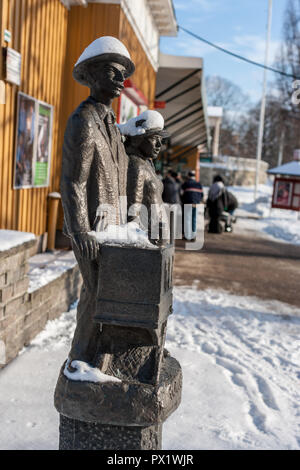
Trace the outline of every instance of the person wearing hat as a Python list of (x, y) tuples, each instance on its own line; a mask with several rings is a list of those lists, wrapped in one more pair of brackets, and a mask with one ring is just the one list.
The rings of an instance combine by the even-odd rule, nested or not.
[[(148, 232), (149, 239), (154, 243), (158, 232), (158, 226), (159, 222), (167, 222), (162, 197), (163, 185), (156, 173), (153, 160), (157, 158), (161, 148), (162, 140), (168, 136), (167, 132), (164, 129), (164, 120), (161, 114), (156, 111), (148, 110), (138, 116), (129, 120), (127, 123), (118, 125), (122, 134), (125, 136), (125, 148), (129, 158), (127, 186), (128, 222), (135, 221), (139, 222), (142, 229)], [(151, 233), (152, 227), (156, 233)]]
[[(77, 311), (77, 324), (69, 357), (70, 361), (79, 360), (94, 364), (96, 360), (95, 355), (99, 342), (100, 328), (93, 320), (97, 290), (99, 244), (88, 232), (95, 230), (101, 216), (101, 207), (112, 208), (107, 215), (107, 223), (121, 224), (126, 220), (126, 214), (122, 216), (120, 208), (120, 196), (126, 196), (128, 158), (126, 154), (121, 135), (114, 123), (115, 119), (111, 106), (113, 99), (119, 96), (124, 86), (124, 80), (134, 72), (135, 67), (126, 48), (117, 38), (105, 36), (94, 40), (83, 52), (74, 66), (73, 77), (79, 83), (90, 88), (90, 96), (77, 107), (68, 120), (64, 137), (61, 182), (61, 193), (64, 212), (64, 231), (71, 239), (72, 246), (83, 278), (83, 284)], [(72, 371), (71, 364), (68, 369)]]
[(196, 181), (196, 175), (195, 171), (191, 170), (188, 174), (188, 178), (186, 182), (182, 186), (182, 200), (184, 211), (184, 236), (186, 239), (194, 241), (196, 237), (197, 223), (197, 205), (202, 201), (203, 197), (203, 190), (202, 186), (200, 182)]

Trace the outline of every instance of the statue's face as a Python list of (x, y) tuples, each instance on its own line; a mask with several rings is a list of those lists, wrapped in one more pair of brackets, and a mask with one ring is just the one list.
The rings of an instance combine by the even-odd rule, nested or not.
[(161, 148), (162, 144), (162, 138), (161, 136), (157, 134), (152, 134), (154, 135), (148, 135), (142, 136), (143, 138), (139, 147), (143, 154), (144, 155), (148, 158), (156, 159), (157, 158)]
[(124, 65), (114, 62), (99, 62), (92, 65), (90, 73), (94, 87), (95, 88), (103, 93), (108, 95), (111, 99), (119, 96), (124, 87), (124, 82), (126, 78), (126, 69)]

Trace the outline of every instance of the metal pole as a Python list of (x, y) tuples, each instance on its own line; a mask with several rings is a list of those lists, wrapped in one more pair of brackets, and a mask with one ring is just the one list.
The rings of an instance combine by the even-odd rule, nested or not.
[(285, 131), (284, 127), (281, 131), (280, 140), (279, 151), (278, 155), (278, 159), (277, 166), (281, 166), (283, 158), (284, 143), (285, 135)]
[[(256, 176), (255, 181), (254, 200), (256, 200), (259, 181), (259, 175), (260, 165), (262, 150), (263, 139), (265, 114), (266, 98), (267, 73), (267, 68), (264, 69), (263, 88), (261, 105), (260, 116), (259, 129), (257, 146), (256, 165)], [(272, 0), (267, 0), (269, 1), (268, 8), (268, 19), (267, 34), (265, 56), (265, 63), (264, 61), (265, 66), (268, 66), (269, 50), (270, 37), (271, 33), (272, 13)]]

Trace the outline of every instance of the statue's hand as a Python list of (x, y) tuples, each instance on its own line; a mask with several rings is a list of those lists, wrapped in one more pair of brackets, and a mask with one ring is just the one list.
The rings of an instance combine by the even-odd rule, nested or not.
[(89, 233), (85, 233), (81, 232), (83, 233), (77, 233), (73, 234), (73, 239), (76, 245), (76, 246), (80, 253), (81, 257), (93, 260), (94, 259), (96, 259), (99, 251), (99, 245), (95, 238), (88, 234)]

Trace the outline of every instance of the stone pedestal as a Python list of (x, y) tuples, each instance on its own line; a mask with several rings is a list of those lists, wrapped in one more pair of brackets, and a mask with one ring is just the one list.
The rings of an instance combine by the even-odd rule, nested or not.
[(161, 449), (162, 437), (162, 425), (155, 425), (146, 427), (134, 426), (121, 426), (103, 425), (99, 423), (89, 423), (73, 419), (60, 415), (60, 433), (59, 450), (157, 450)]
[(103, 373), (119, 378), (120, 382), (100, 382), (76, 381), (66, 377), (64, 373), (64, 363), (59, 376), (55, 392), (55, 406), (60, 414), (60, 449), (113, 449), (117, 450), (152, 449), (157, 450), (161, 448), (162, 424), (179, 405), (181, 400), (182, 376), (180, 365), (164, 348), (167, 320), (168, 316), (172, 311), (172, 271), (174, 251), (173, 245), (157, 249), (124, 248), (109, 246), (102, 247), (100, 255), (99, 272), (99, 284), (96, 303), (95, 319), (102, 331), (98, 352), (97, 366)]

